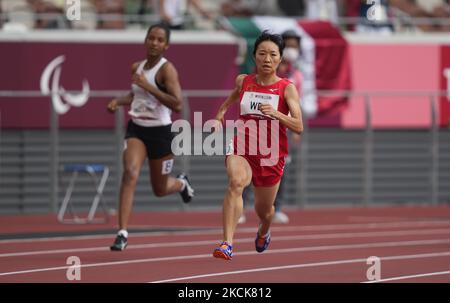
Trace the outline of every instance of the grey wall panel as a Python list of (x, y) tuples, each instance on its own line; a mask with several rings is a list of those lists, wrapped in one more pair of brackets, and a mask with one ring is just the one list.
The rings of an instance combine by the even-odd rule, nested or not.
[[(309, 131), (308, 149), (305, 155), (300, 154), (300, 148), (292, 147), (292, 162), (285, 167), (285, 187), (283, 203), (287, 206), (300, 206), (311, 207), (323, 205), (363, 205), (366, 180), (364, 173), (366, 135), (364, 131), (317, 128)], [(431, 187), (431, 137), (428, 130), (376, 130), (374, 134), (372, 168), (372, 204), (401, 203), (430, 203)], [(48, 212), (50, 208), (49, 181), (49, 130), (2, 130), (0, 141), (0, 213)], [(134, 210), (165, 208), (183, 210), (199, 208), (221, 208), (225, 190), (228, 182), (224, 162), (224, 156), (181, 156), (176, 158), (173, 174), (175, 175), (188, 168), (190, 178), (195, 188), (196, 194), (195, 200), (189, 205), (183, 204), (178, 194), (160, 198), (153, 195), (150, 183), (148, 163), (144, 164), (135, 194)], [(63, 172), (62, 168), (65, 163), (97, 163), (107, 165), (112, 170), (104, 192), (104, 199), (110, 208), (117, 208), (120, 176), (116, 161), (117, 154), (122, 152), (123, 145), (120, 140), (116, 140), (114, 132), (110, 130), (74, 130), (60, 130), (59, 144), (60, 168), (59, 202), (62, 198), (71, 175)], [(439, 153), (438, 198), (439, 202), (450, 202), (450, 130), (442, 129), (439, 134)], [(79, 210), (87, 209), (94, 195), (92, 179), (87, 175), (80, 175), (73, 198)], [(307, 165), (304, 176), (298, 169), (301, 157), (306, 157)], [(304, 181), (305, 188), (299, 187), (299, 181), (302, 177)], [(246, 207), (252, 208), (252, 200)]]

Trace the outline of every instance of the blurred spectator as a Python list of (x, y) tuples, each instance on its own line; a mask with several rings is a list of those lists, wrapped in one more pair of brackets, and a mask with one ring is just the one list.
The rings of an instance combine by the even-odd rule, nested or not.
[(297, 17), (304, 16), (305, 14), (305, 1), (303, 0), (278, 0), (277, 2), (279, 7), (284, 14), (285, 15), (291, 17)]
[[(304, 75), (307, 63), (302, 53), (303, 45), (302, 40), (298, 33), (294, 30), (287, 30), (281, 34), (286, 45), (283, 54), (283, 59), (278, 70), (280, 77), (288, 78), (296, 87), (299, 93), (301, 100), (301, 105), (302, 111), (306, 118), (314, 118), (317, 114), (318, 106), (316, 98), (307, 98), (308, 93), (310, 93), (306, 87), (309, 86), (306, 81), (308, 80)], [(300, 137), (296, 134), (294, 132), (292, 138), (295, 143), (299, 143)]]
[(244, 17), (253, 15), (253, 11), (251, 7), (244, 1), (238, 0), (229, 0), (223, 2), (221, 8), (222, 14), (227, 17), (231, 16), (240, 17)]
[(421, 0), (390, 0), (389, 2), (391, 6), (396, 8), (410, 16), (414, 18), (430, 18), (430, 22), (425, 24), (418, 24), (417, 27), (424, 31), (450, 31), (450, 24), (442, 24), (437, 22), (433, 22), (432, 18), (441, 18), (445, 19), (450, 17), (450, 9), (448, 1), (440, 0), (429, 0), (425, 1)]
[(301, 42), (301, 38), (295, 30), (288, 30), (282, 33), (282, 37), (285, 44), (285, 48), (283, 53), (283, 57), (278, 69), (279, 75), (280, 77), (287, 78), (294, 84), (298, 91), (300, 96), (302, 95), (302, 81), (303, 77), (300, 68), (300, 64)]
[(263, 15), (278, 16), (283, 14), (278, 4), (278, 0), (226, 0), (222, 2), (221, 9), (222, 15), (228, 17), (233, 16), (237, 17), (257, 15)]
[(95, 30), (97, 27), (97, 15), (96, 8), (93, 3), (93, 1), (81, 1), (80, 4), (81, 4), (80, 11), (81, 16), (80, 20), (72, 20), (71, 22), (71, 26), (73, 29), (90, 30)]
[(317, 20), (323, 20), (328, 21), (335, 24), (339, 24), (339, 19), (338, 4), (336, 0), (305, 0), (306, 4), (306, 17), (310, 19)]
[[(347, 0), (344, 5), (344, 12), (346, 12), (342, 15), (345, 17), (352, 18), (361, 18), (360, 11), (362, 3), (361, 0)], [(352, 22), (350, 22), (345, 24), (343, 28), (346, 30), (353, 31), (355, 30), (355, 24)]]
[(220, 22), (222, 18), (221, 11), (221, 1), (217, 0), (202, 0), (202, 5), (203, 9), (207, 11), (209, 16), (206, 18), (201, 15), (198, 10), (190, 10), (190, 13), (193, 17), (195, 21), (195, 27), (199, 29), (211, 30), (224, 29)]
[[(423, 9), (434, 17), (445, 19), (444, 18), (448, 19), (445, 21), (449, 22), (450, 14), (450, 8), (449, 1), (441, 0), (416, 0), (417, 5)], [(436, 31), (450, 31), (450, 23), (444, 24), (440, 24), (438, 23), (434, 26)]]
[(153, 8), (153, 0), (126, 0), (125, 8), (125, 12), (127, 16), (132, 18), (127, 19), (127, 23), (132, 24), (139, 24), (147, 28), (148, 25), (156, 23), (159, 19), (152, 19), (154, 13)]
[(32, 9), (27, 0), (1, 0), (0, 5), (0, 10), (3, 14), (3, 30), (16, 31), (25, 31), (34, 28), (35, 24), (34, 17), (34, 13)]
[(448, 0), (416, 0), (417, 5), (426, 11), (435, 15), (436, 16), (443, 14), (447, 17), (450, 10)]
[[(294, 84), (299, 94), (300, 100), (297, 100), (301, 105), (305, 115), (308, 116), (312, 116), (316, 114), (317, 106), (312, 114), (310, 108), (304, 106), (303, 102), (303, 76), (300, 67), (301, 43), (301, 37), (293, 30), (287, 30), (282, 33), (282, 37), (285, 44), (285, 48), (283, 53), (283, 57), (278, 69), (278, 73), (280, 77), (287, 78)], [(277, 195), (274, 203), (275, 209), (275, 214), (273, 218), (273, 222), (278, 223), (289, 223), (289, 218), (282, 210), (282, 204), (284, 199), (284, 195), (286, 179), (286, 175), (283, 175)], [(289, 146), (294, 147), (300, 143), (301, 135), (293, 132), (289, 132), (290, 136), (289, 135), (290, 142)], [(289, 153), (285, 160), (285, 165), (288, 166), (292, 161), (292, 157)]]
[(125, 28), (124, 12), (125, 10), (125, 0), (92, 0), (94, 4), (97, 14), (98, 18), (97, 27), (99, 29), (121, 29)]
[(28, 0), (29, 4), (36, 16), (35, 21), (35, 28), (41, 29), (45, 29), (64, 28), (70, 27), (70, 23), (68, 21), (65, 15), (65, 0)]
[(193, 25), (193, 19), (188, 17), (189, 8), (192, 7), (198, 11), (204, 18), (212, 20), (214, 16), (209, 12), (204, 9), (201, 0), (155, 0), (155, 11), (159, 16), (162, 22), (168, 24), (171, 29), (178, 30), (185, 29), (193, 26), (188, 26), (189, 21)]

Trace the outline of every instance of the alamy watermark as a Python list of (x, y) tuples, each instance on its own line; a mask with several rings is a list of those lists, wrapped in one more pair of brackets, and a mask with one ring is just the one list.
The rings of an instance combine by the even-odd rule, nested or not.
[[(201, 112), (195, 112), (193, 126), (186, 120), (177, 120), (172, 123), (171, 132), (178, 133), (172, 141), (171, 146), (172, 153), (176, 156), (185, 155), (229, 155), (233, 154), (238, 155), (256, 155), (261, 156), (260, 162), (261, 166), (273, 166), (278, 162), (279, 154), (279, 121), (274, 119), (238, 120), (226, 120), (224, 124), (227, 149), (224, 148), (223, 131), (215, 131), (214, 127), (218, 124), (216, 119), (207, 120), (204, 124)], [(233, 142), (235, 129), (237, 142)], [(192, 149), (192, 133), (194, 136), (194, 145)], [(203, 133), (210, 133), (203, 139)]]
[(368, 8), (366, 15), (367, 19), (370, 21), (375, 22), (380, 21), (383, 19), (384, 15), (383, 7), (381, 4), (381, 0), (366, 0), (366, 4), (368, 5), (372, 5)]
[(75, 256), (71, 256), (67, 258), (66, 263), (67, 265), (71, 265), (67, 268), (66, 275), (67, 280), (72, 281), (77, 280), (75, 281), (80, 281), (81, 279), (81, 261), (79, 257)]
[(367, 258), (366, 263), (368, 265), (372, 265), (367, 269), (366, 276), (367, 280), (370, 281), (380, 281), (381, 279), (381, 262), (380, 258), (375, 256), (370, 256), (372, 257)]
[(82, 0), (66, 0), (65, 7), (66, 14), (66, 18), (70, 21), (80, 21), (81, 19), (81, 5), (80, 1)]

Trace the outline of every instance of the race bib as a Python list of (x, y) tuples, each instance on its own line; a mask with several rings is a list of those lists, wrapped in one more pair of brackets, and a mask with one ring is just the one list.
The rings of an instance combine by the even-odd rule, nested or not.
[(162, 162), (162, 169), (161, 173), (162, 175), (166, 175), (171, 173), (173, 167), (174, 159), (169, 159)]
[(158, 104), (154, 99), (154, 98), (145, 99), (141, 99), (137, 97), (135, 97), (131, 105), (131, 109), (128, 113), (133, 117), (137, 118), (141, 117), (150, 118), (155, 118), (155, 113), (154, 111)]
[(256, 92), (244, 92), (240, 105), (240, 114), (245, 115), (249, 114), (266, 116), (260, 110), (261, 104), (271, 104), (274, 109), (277, 110), (279, 101), (279, 95), (273, 94), (264, 93)]

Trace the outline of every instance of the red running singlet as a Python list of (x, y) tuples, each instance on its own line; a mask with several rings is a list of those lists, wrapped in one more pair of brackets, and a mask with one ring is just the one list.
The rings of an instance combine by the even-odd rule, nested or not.
[(272, 186), (279, 182), (283, 173), (284, 165), (284, 158), (288, 153), (288, 142), (286, 132), (286, 127), (277, 120), (263, 114), (259, 109), (260, 104), (269, 103), (277, 110), (282, 113), (287, 115), (290, 111), (284, 98), (284, 90), (291, 81), (283, 78), (271, 85), (264, 86), (257, 83), (255, 74), (251, 74), (244, 78), (240, 94), (240, 114), (239, 118), (235, 123), (237, 129), (237, 133), (227, 152), (227, 155), (233, 154), (243, 156), (248, 162), (252, 170), (252, 181), (255, 186)]

